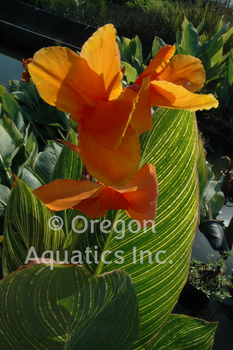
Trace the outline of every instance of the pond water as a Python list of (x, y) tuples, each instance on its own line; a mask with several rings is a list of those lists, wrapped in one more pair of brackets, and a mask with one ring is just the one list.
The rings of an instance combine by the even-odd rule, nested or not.
[[(184, 314), (210, 321), (218, 321), (219, 323), (216, 334), (214, 343), (213, 350), (233, 350), (233, 339), (232, 335), (233, 327), (233, 301), (229, 298), (222, 302), (210, 300), (207, 307), (202, 311), (197, 305), (185, 303), (178, 303), (175, 307), (173, 312), (175, 313)], [(8, 48), (4, 48), (0, 46), (0, 84), (4, 85), (7, 89), (10, 79), (15, 79), (20, 80), (23, 71), (22, 62), (23, 58), (28, 58), (26, 54), (22, 53), (16, 53)], [(193, 248), (192, 256), (196, 259), (201, 261), (206, 262), (209, 254), (212, 253), (214, 256), (213, 260), (219, 257), (219, 253), (213, 250), (207, 240), (201, 232), (197, 230)], [(225, 221), (227, 226), (233, 214), (233, 207), (224, 206), (219, 216), (220, 219)], [(227, 260), (227, 274), (231, 274), (233, 267), (233, 258), (229, 257)]]
[(25, 54), (21, 53), (16, 53), (11, 50), (11, 49), (4, 47), (0, 46), (0, 84), (7, 88), (9, 85), (9, 80), (13, 79), (17, 80), (21, 80), (21, 75), (24, 69), (23, 69), (22, 65), (22, 61), (23, 57), (24, 59), (28, 58)]

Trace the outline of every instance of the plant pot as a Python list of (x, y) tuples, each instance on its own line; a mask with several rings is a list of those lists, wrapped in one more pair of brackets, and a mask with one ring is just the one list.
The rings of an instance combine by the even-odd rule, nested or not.
[(224, 251), (229, 251), (223, 228), (223, 227), (220, 222), (219, 222), (215, 220), (209, 220), (204, 222), (199, 225), (199, 229), (205, 236), (214, 250), (220, 251), (221, 255)]

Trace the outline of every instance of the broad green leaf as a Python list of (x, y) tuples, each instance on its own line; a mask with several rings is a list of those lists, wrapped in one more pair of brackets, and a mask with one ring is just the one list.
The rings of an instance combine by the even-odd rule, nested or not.
[(127, 79), (128, 83), (134, 82), (132, 83), (134, 83), (138, 75), (137, 70), (130, 64), (126, 62), (122, 61), (121, 62), (121, 68), (125, 67), (125, 75)]
[(208, 81), (213, 79), (217, 79), (220, 74), (222, 73), (225, 68), (226, 65), (225, 62), (223, 64), (219, 64), (208, 70), (207, 74), (206, 75), (206, 80), (208, 80)]
[(223, 50), (223, 37), (221, 37), (218, 41), (213, 44), (208, 51), (208, 55), (210, 62), (210, 67), (212, 67), (216, 65), (220, 60), (222, 58)]
[[(199, 38), (199, 36), (196, 30), (192, 25), (190, 22), (185, 28), (183, 31), (182, 36), (182, 42), (183, 40), (182, 47), (186, 49), (185, 50), (187, 55), (191, 55), (197, 57), (202, 53), (202, 47)], [(183, 44), (184, 42), (184, 46)]]
[[(0, 125), (8, 134), (14, 143), (15, 145), (16, 148), (24, 143), (24, 139), (22, 134), (21, 134), (16, 126), (12, 120), (5, 115), (0, 119)], [(1, 149), (0, 152), (1, 154)]]
[[(59, 155), (55, 166), (52, 173), (50, 180), (50, 182), (58, 178), (61, 179), (72, 179), (77, 180), (79, 175), (82, 173), (83, 164), (78, 154), (71, 150), (65, 146), (64, 146), (61, 151)], [(66, 139), (66, 140), (76, 145), (78, 145), (78, 140), (73, 130), (71, 128)], [(70, 166), (64, 166), (64, 164), (68, 164)]]
[(139, 61), (140, 62), (142, 63), (143, 62), (143, 58), (142, 47), (141, 42), (138, 36), (136, 35), (134, 39), (133, 39), (136, 44), (136, 48), (135, 55), (134, 55)]
[(10, 136), (9, 135), (1, 125), (0, 126), (0, 170), (5, 170), (8, 179), (9, 179), (13, 178), (12, 177), (11, 169), (12, 157), (14, 153), (16, 148), (14, 143)]
[(186, 28), (189, 23), (189, 22), (185, 16), (182, 24), (182, 31), (184, 32)]
[(39, 106), (39, 100), (41, 100), (41, 98), (37, 90), (36, 86), (31, 79), (30, 82), (28, 86), (27, 92), (31, 99), (35, 102), (36, 106)]
[(12, 95), (8, 94), (4, 94), (3, 96), (2, 107), (3, 108), (5, 113), (14, 123), (20, 132), (22, 133), (25, 127), (25, 125), (22, 114), (22, 111), (20, 107), (17, 103), (15, 99)]
[(177, 33), (176, 34), (176, 43), (179, 45), (181, 45), (181, 40), (182, 40), (180, 35)]
[(199, 137), (199, 147), (198, 166), (199, 184), (199, 207), (200, 209), (200, 204), (202, 201), (203, 196), (204, 192), (207, 182), (207, 171), (206, 162), (203, 145), (202, 142), (202, 138), (200, 134)]
[(26, 144), (26, 151), (27, 151), (30, 158), (29, 163), (32, 169), (34, 161), (38, 154), (38, 144), (36, 139), (33, 133), (31, 132)]
[(48, 145), (44, 151), (38, 154), (38, 155), (35, 159), (33, 167), (33, 170), (45, 183), (49, 183), (58, 158), (63, 146), (53, 141), (52, 142), (48, 142)]
[(39, 109), (37, 105), (30, 96), (26, 90), (24, 90), (25, 100), (26, 98), (26, 103), (30, 108), (33, 111), (39, 111)]
[(119, 36), (116, 35), (116, 40), (119, 47), (120, 53), (122, 50), (122, 44), (120, 39)]
[(185, 55), (185, 50), (181, 47), (183, 46), (180, 45), (176, 46), (177, 53), (180, 54)]
[(198, 34), (200, 34), (201, 31), (204, 25), (204, 20), (202, 20), (199, 24), (197, 28), (196, 29)]
[(152, 46), (152, 57), (156, 57), (155, 56), (159, 51), (162, 47), (166, 45), (163, 40), (158, 37), (155, 36)]
[(233, 33), (233, 27), (229, 29), (223, 36), (223, 44), (225, 44), (229, 39)]
[(28, 84), (26, 84), (22, 81), (16, 80), (10, 80), (9, 83), (9, 90), (12, 92), (19, 91), (23, 92), (24, 90), (28, 90)]
[[(83, 164), (78, 154), (68, 148), (64, 146), (61, 151), (58, 158), (50, 179), (50, 182), (56, 179), (71, 179), (78, 180), (79, 175), (82, 173)], [(67, 210), (57, 213), (62, 219), (64, 223), (63, 229), (67, 237), (71, 230), (71, 226), (70, 224), (77, 213), (75, 210), (67, 209)], [(67, 137), (67, 141), (74, 143), (72, 144), (78, 145), (78, 140), (74, 132), (71, 128)], [(64, 166), (64, 164), (69, 164), (69, 166)]]
[(221, 191), (219, 191), (211, 198), (210, 203), (211, 210), (213, 217), (216, 217), (219, 213), (221, 209), (225, 203), (225, 197), (223, 192)]
[(62, 248), (64, 240), (64, 233), (62, 229), (52, 230), (49, 220), (54, 216), (47, 207), (32, 194), (32, 190), (21, 180), (15, 177), (5, 215), (4, 239), (3, 260), (3, 272), (4, 276), (15, 270), (23, 264), (31, 247), (34, 247), (39, 257), (41, 256), (44, 251), (49, 250), (55, 251)]
[(211, 323), (202, 320), (189, 317), (190, 316), (171, 314), (162, 330), (156, 338), (152, 343), (147, 349), (148, 350), (211, 350), (213, 345), (214, 336), (218, 323), (216, 322)]
[(69, 128), (69, 124), (67, 115), (63, 112), (58, 113), (59, 111), (54, 107), (50, 106), (45, 108), (44, 111), (33, 112), (32, 117), (33, 121), (39, 124), (47, 125), (51, 125), (55, 124), (61, 127), (66, 130)]
[(144, 68), (142, 64), (137, 58), (133, 57), (132, 59), (134, 68), (136, 69), (138, 77), (144, 70)]
[(135, 56), (137, 46), (135, 41), (124, 37), (123, 40), (122, 44), (123, 52), (124, 55), (132, 65), (133, 61), (132, 63), (132, 57)]
[(228, 82), (231, 86), (233, 83), (233, 63), (231, 58), (230, 56), (228, 60), (227, 71)]
[[(0, 292), (1, 296), (0, 307), (1, 314), (0, 325), (0, 341), (2, 350), (24, 350), (28, 349), (47, 350), (72, 350), (76, 349), (83, 350), (100, 350), (104, 349), (119, 350), (128, 350), (139, 335), (139, 321), (137, 299), (131, 278), (125, 271), (117, 270), (99, 277), (90, 275), (83, 266), (46, 265), (41, 264), (28, 268), (19, 270), (8, 276), (0, 282)], [(53, 266), (53, 271), (49, 270)]]
[(19, 177), (21, 176), (24, 166), (26, 166), (29, 160), (30, 160), (27, 156), (26, 148), (24, 143), (23, 145), (21, 145), (17, 151), (17, 152), (12, 160), (12, 162), (11, 169), (14, 174)]
[(226, 24), (225, 24), (213, 38), (207, 42), (203, 44), (202, 49), (202, 54), (204, 54), (209, 48), (211, 46), (224, 34), (229, 27), (229, 23), (228, 23)]
[(219, 22), (218, 24), (217, 31), (216, 30), (217, 34), (221, 29), (223, 25), (223, 17), (222, 17)]
[[(119, 220), (124, 220), (115, 227), (109, 229), (110, 233), (105, 233), (100, 227), (98, 221), (92, 229), (89, 222), (88, 232), (79, 236), (76, 248), (84, 252), (87, 246), (91, 249), (91, 265), (85, 260), (86, 267), (92, 272), (95, 267), (95, 274), (100, 275), (119, 267), (127, 271), (132, 277), (138, 299), (141, 324), (141, 336), (132, 349), (140, 349), (150, 343), (161, 329), (173, 308), (186, 281), (192, 244), (196, 228), (198, 209), (198, 199), (199, 195), (197, 163), (198, 159), (198, 138), (194, 113), (188, 111), (163, 109), (156, 110), (153, 116), (154, 128), (141, 136), (141, 166), (146, 163), (155, 164), (159, 186), (159, 194), (155, 226), (139, 230), (134, 223), (130, 229), (131, 221), (123, 212), (109, 211), (106, 218), (112, 222)], [(94, 263), (94, 251), (98, 253), (99, 263)]]
[(7, 92), (6, 88), (2, 85), (0, 85), (0, 103), (2, 103), (3, 96), (6, 92), (7, 94)]
[(4, 217), (8, 199), (10, 194), (10, 189), (2, 184), (0, 184), (0, 217)]
[(211, 180), (213, 181), (210, 181), (206, 187), (204, 192), (203, 197), (206, 202), (209, 202), (214, 195), (219, 191), (218, 186), (219, 182), (217, 181)]
[(44, 183), (32, 170), (26, 167), (24, 167), (22, 174), (22, 180), (33, 190), (43, 185)]

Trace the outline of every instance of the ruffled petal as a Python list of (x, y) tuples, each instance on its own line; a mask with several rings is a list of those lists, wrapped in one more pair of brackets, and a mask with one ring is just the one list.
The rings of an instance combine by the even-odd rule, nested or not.
[(120, 209), (128, 209), (129, 206), (128, 203), (122, 194), (115, 190), (109, 187), (105, 187), (101, 192), (99, 196), (101, 203), (102, 208), (109, 209), (117, 210)]
[(89, 198), (85, 200), (84, 200), (72, 208), (82, 212), (87, 215), (93, 219), (94, 219), (97, 217), (102, 217), (107, 213), (107, 209), (102, 209), (102, 207), (101, 202), (99, 197), (95, 197), (97, 198)]
[(103, 80), (108, 100), (112, 100), (118, 98), (122, 92), (122, 83), (121, 83), (123, 76), (121, 72), (120, 63), (120, 54), (118, 46), (116, 42), (116, 30), (112, 24), (107, 24), (96, 31), (88, 40), (83, 46), (79, 57), (85, 58), (92, 70), (98, 74)]
[(172, 83), (164, 81), (151, 81), (151, 105), (154, 106), (165, 107), (173, 109), (186, 109), (192, 111), (207, 109), (208, 110), (212, 108), (218, 108), (218, 101), (211, 94), (205, 95), (196, 94), (189, 91), (182, 86), (176, 85)]
[(140, 157), (140, 144), (136, 133), (130, 125), (129, 125), (123, 138), (116, 151), (109, 150), (104, 147), (93, 139), (90, 134), (87, 133), (82, 130), (82, 123), (80, 123), (78, 127), (79, 139), (79, 154), (89, 173), (99, 181), (108, 186), (122, 186), (128, 183), (137, 173), (139, 167)]
[(57, 179), (46, 185), (41, 186), (33, 191), (37, 198), (41, 200), (51, 211), (58, 211), (67, 209), (72, 208), (78, 204), (83, 200), (89, 198), (98, 197), (98, 195), (102, 189), (102, 185), (90, 182), (91, 181), (81, 181), (69, 179), (61, 180), (62, 179)]
[(158, 191), (158, 183), (155, 168), (155, 166), (151, 164), (145, 164), (138, 172), (135, 178), (127, 184), (124, 188), (118, 189), (119, 192), (123, 194), (128, 203), (130, 208), (136, 212), (142, 213), (146, 213), (149, 209), (152, 203), (157, 202), (157, 198), (159, 194)]
[(134, 220), (140, 221), (139, 222), (142, 228), (143, 228), (147, 226), (152, 226), (154, 225), (155, 215), (156, 217), (157, 199), (155, 202), (151, 203), (149, 207), (145, 213), (141, 213), (137, 212), (130, 208), (127, 211), (126, 209), (126, 214), (131, 218)]
[(161, 79), (172, 83), (177, 85), (181, 85), (191, 92), (195, 92), (200, 90), (203, 86), (205, 82), (206, 78), (204, 67), (199, 59), (188, 55), (183, 55), (177, 54), (168, 64), (165, 70), (159, 75)]
[(71, 113), (79, 117), (89, 115), (92, 113), (92, 109), (100, 99), (106, 99), (106, 95), (103, 81), (100, 76), (93, 71), (88, 65), (87, 61), (83, 58), (78, 56), (75, 52), (65, 47), (57, 47), (44, 48), (35, 53), (33, 60), (28, 67), (31, 76), (37, 88), (40, 95), (47, 103), (57, 107), (60, 110)]
[(131, 114), (133, 113), (134, 105), (135, 100), (137, 100), (137, 95), (129, 90), (124, 92), (124, 100), (108, 101), (99, 101), (96, 107), (93, 112), (92, 116), (82, 120), (82, 131), (91, 135), (94, 140), (106, 148), (110, 150), (116, 150), (121, 140), (125, 133), (129, 123), (131, 119)]
[(174, 54), (175, 52), (175, 46), (167, 45), (160, 49), (158, 53), (150, 62), (148, 66), (139, 77), (135, 80), (135, 85), (142, 85), (142, 82), (145, 77), (151, 76), (151, 80), (155, 80), (156, 79), (158, 75), (167, 65)]
[(138, 100), (136, 103), (134, 112), (133, 112), (130, 124), (136, 132), (138, 134), (140, 134), (152, 129), (152, 118), (151, 113), (150, 92), (150, 76), (143, 80), (141, 88), (139, 91), (138, 96)]

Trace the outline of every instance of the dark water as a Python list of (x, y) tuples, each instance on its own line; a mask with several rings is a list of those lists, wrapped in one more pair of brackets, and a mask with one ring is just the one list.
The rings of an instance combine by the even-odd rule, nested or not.
[[(216, 334), (214, 343), (213, 350), (233, 350), (233, 302), (229, 297), (222, 302), (216, 301), (211, 299), (203, 310), (197, 305), (183, 302), (181, 306), (179, 302), (174, 309), (173, 313), (185, 314), (194, 317), (203, 319), (210, 322), (214, 321), (218, 321), (219, 323)], [(9, 49), (4, 48), (0, 46), (0, 84), (4, 85), (7, 88), (9, 84), (9, 80), (13, 79), (20, 80), (23, 71), (22, 60), (28, 58), (26, 53), (16, 53)], [(206, 262), (207, 258), (210, 253), (214, 254), (213, 261), (219, 257), (219, 253), (213, 250), (207, 240), (201, 232), (197, 230), (193, 248), (192, 256), (197, 260)], [(219, 216), (219, 219), (224, 220), (226, 227), (233, 215), (233, 207), (224, 206)], [(227, 266), (227, 274), (231, 274), (233, 267), (233, 258), (229, 257), (226, 264)]]
[(7, 88), (9, 85), (9, 80), (13, 79), (17, 80), (21, 80), (21, 75), (24, 70), (22, 66), (22, 58), (26, 59), (29, 58), (24, 54), (26, 53), (14, 53), (11, 49), (0, 46), (0, 84)]

